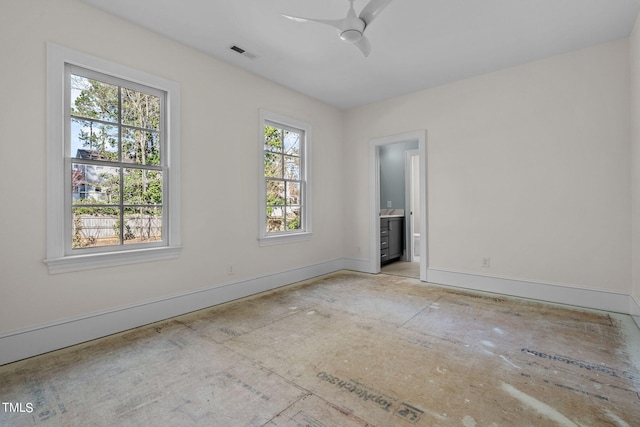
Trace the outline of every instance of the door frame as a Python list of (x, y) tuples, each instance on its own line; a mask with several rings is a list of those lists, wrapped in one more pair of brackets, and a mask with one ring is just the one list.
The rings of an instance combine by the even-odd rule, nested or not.
[(420, 281), (428, 281), (428, 220), (427, 201), (428, 197), (427, 186), (427, 159), (426, 152), (427, 134), (425, 129), (420, 131), (412, 132), (371, 139), (369, 143), (369, 189), (370, 194), (369, 221), (370, 273), (376, 274), (380, 273), (380, 222), (379, 218), (380, 206), (380, 167), (379, 148), (384, 145), (413, 141), (418, 141), (418, 148), (420, 159), (419, 163), (420, 167), (419, 171), (421, 192), (420, 203), (421, 218), (419, 228), (421, 237), (420, 242)]
[[(413, 195), (415, 192), (413, 181), (413, 157), (418, 156), (418, 163), (420, 160), (420, 152), (418, 148), (404, 151), (405, 157), (405, 221), (409, 223), (405, 228), (406, 251), (403, 259), (409, 262), (413, 262), (414, 244), (414, 237), (415, 231), (413, 222)], [(419, 193), (422, 192), (418, 181), (418, 187)], [(418, 212), (420, 208), (420, 200), (418, 200)], [(419, 225), (415, 228), (419, 231), (420, 228)]]

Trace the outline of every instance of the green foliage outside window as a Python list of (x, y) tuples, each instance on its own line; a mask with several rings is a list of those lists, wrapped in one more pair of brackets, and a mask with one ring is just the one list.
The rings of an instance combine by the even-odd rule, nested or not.
[(303, 133), (279, 128), (267, 124), (264, 128), (264, 170), (266, 190), (266, 229), (268, 233), (300, 230), (302, 226), (301, 213), (302, 187), (301, 142)]
[(158, 96), (77, 75), (71, 74), (71, 106), (70, 110), (71, 130), (70, 138), (72, 163), (72, 206), (73, 223), (72, 248), (121, 244), (127, 240), (135, 243), (161, 240), (161, 222), (163, 198), (163, 174), (161, 168), (161, 104)]

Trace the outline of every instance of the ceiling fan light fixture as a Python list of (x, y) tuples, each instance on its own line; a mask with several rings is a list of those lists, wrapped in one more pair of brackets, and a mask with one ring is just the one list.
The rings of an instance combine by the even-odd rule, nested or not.
[(362, 32), (355, 29), (350, 29), (340, 33), (340, 38), (344, 41), (351, 43), (355, 43), (360, 40), (362, 36)]

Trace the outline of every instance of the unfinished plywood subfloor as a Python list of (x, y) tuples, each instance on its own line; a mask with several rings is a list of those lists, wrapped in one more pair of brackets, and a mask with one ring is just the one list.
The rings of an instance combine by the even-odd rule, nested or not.
[[(13, 412), (0, 409), (0, 426), (84, 426), (88, 425), (121, 426), (418, 426), (640, 426), (640, 376), (629, 355), (629, 337), (622, 332), (626, 317), (423, 284), (415, 279), (341, 272), (37, 357), (0, 367), (0, 400), (32, 405), (33, 412)], [(636, 329), (632, 338), (637, 345), (640, 332)]]

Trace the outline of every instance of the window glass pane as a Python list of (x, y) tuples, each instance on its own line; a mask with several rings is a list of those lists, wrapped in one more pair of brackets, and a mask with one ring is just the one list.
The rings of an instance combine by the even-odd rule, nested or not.
[(123, 153), (123, 161), (139, 164), (152, 165), (160, 165), (160, 151), (159, 132), (144, 131), (127, 128), (123, 128), (122, 133)]
[(124, 244), (140, 243), (145, 242), (162, 241), (162, 208), (158, 207), (156, 208), (125, 208), (124, 213), (123, 236)]
[(265, 154), (264, 169), (265, 167), (265, 176), (275, 178), (283, 178), (282, 161), (282, 157), (280, 154), (276, 154), (267, 152)]
[(267, 207), (266, 230), (268, 232), (277, 232), (285, 230), (283, 210), (285, 208), (273, 206), (275, 207)]
[(122, 124), (147, 129), (159, 130), (160, 121), (160, 98), (155, 96), (122, 87)]
[(266, 202), (267, 206), (278, 205), (284, 205), (285, 201), (285, 183), (282, 181), (271, 180), (267, 180), (266, 184), (267, 186), (267, 198)]
[(71, 74), (71, 91), (70, 95), (71, 115), (118, 123), (118, 87), (95, 80)]
[(301, 216), (301, 210), (299, 206), (295, 206), (291, 207), (286, 207), (286, 228), (289, 230), (297, 230), (301, 229), (301, 223), (302, 225)]
[(284, 150), (285, 154), (300, 156), (300, 139), (301, 135), (296, 132), (284, 131)]
[(120, 241), (118, 232), (119, 208), (115, 207), (72, 207), (72, 249), (105, 246), (119, 245)]
[(73, 204), (115, 204), (119, 203), (119, 168), (75, 163), (73, 163), (71, 168), (72, 200)]
[(300, 158), (296, 157), (284, 156), (285, 164), (284, 173), (284, 177), (287, 179), (299, 180), (301, 175), (300, 172)]
[(118, 161), (118, 127), (114, 125), (108, 125), (90, 120), (76, 119), (71, 119), (70, 150), (70, 156), (74, 158), (113, 161)]
[(291, 231), (298, 232), (304, 230), (302, 217), (305, 215), (303, 201), (305, 181), (305, 162), (303, 158), (305, 149), (305, 126), (301, 127), (290, 124), (280, 124), (265, 115), (263, 123), (264, 127), (264, 167), (266, 191), (266, 196), (263, 202), (266, 209), (266, 228), (260, 232), (265, 235), (271, 233), (276, 233), (284, 235)]
[(265, 145), (264, 149), (267, 151), (278, 152), (282, 152), (283, 146), (283, 131), (275, 128), (271, 126), (265, 126), (264, 135), (265, 133)]
[(123, 202), (125, 205), (156, 204), (162, 204), (162, 171), (129, 168), (125, 168), (123, 176), (124, 181), (123, 186)]
[[(63, 256), (72, 256), (86, 248), (98, 258), (117, 263), (117, 259), (103, 256), (123, 250), (123, 244), (149, 244), (154, 247), (162, 243), (170, 246), (169, 238), (178, 235), (162, 228), (171, 223), (164, 198), (169, 182), (169, 169), (168, 154), (169, 134), (165, 135), (165, 121), (166, 92), (143, 84), (141, 80), (147, 80), (143, 73), (137, 74), (137, 81), (126, 81), (128, 71), (117, 68), (118, 72), (105, 74), (94, 67), (83, 68), (78, 61), (64, 62), (65, 94), (58, 92), (56, 104), (67, 106), (63, 112), (64, 120), (64, 140), (56, 140), (56, 144), (64, 143), (64, 152), (52, 143), (51, 147), (67, 158), (58, 158), (65, 166), (64, 178), (56, 178), (64, 183), (66, 197), (56, 204), (56, 214), (65, 215), (63, 232), (51, 233), (53, 242), (65, 241)], [(273, 145), (282, 151), (282, 136), (276, 133)], [(160, 87), (176, 88), (172, 82), (167, 82)], [(150, 82), (162, 81), (149, 75)], [(50, 252), (59, 255), (60, 248)]]
[(301, 205), (301, 184), (297, 182), (287, 182), (286, 189), (286, 205)]

